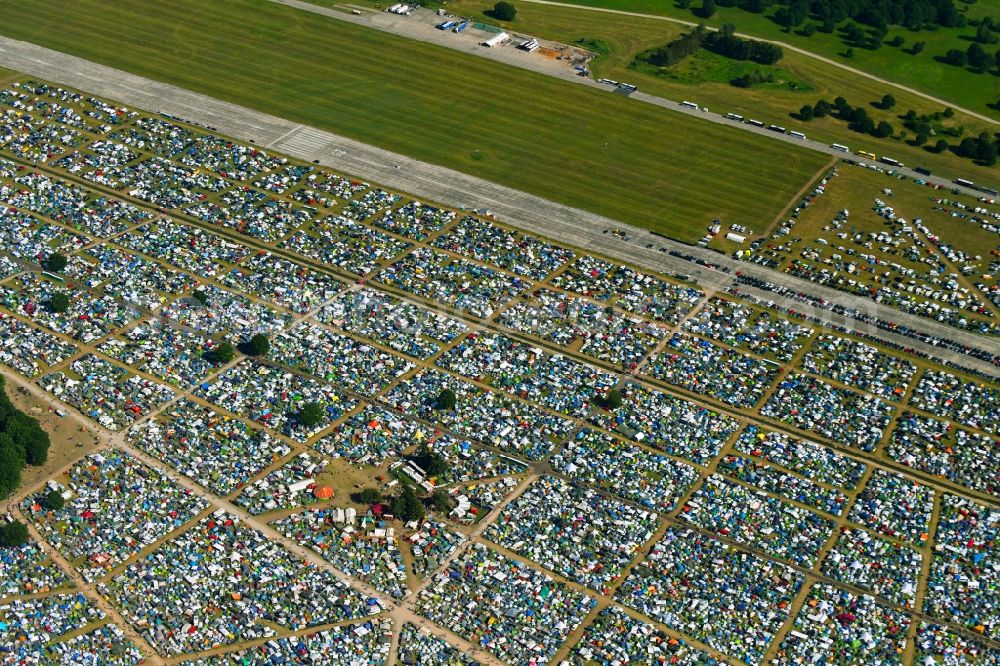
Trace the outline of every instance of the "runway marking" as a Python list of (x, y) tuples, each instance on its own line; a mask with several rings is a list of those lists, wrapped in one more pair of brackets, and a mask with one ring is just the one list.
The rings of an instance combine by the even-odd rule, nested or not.
[(282, 151), (307, 155), (311, 157), (319, 153), (332, 142), (333, 138), (327, 133), (310, 127), (301, 126), (270, 145)]
[(269, 148), (274, 146), (283, 140), (296, 131), (304, 127), (303, 125), (297, 125), (283, 134), (278, 138), (271, 142), (264, 147)]

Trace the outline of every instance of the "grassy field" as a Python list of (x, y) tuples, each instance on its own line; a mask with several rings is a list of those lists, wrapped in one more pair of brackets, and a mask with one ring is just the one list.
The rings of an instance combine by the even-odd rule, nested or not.
[[(911, 108), (922, 114), (944, 110), (916, 95), (887, 86), (815, 59), (788, 51), (775, 68), (777, 78), (795, 82), (798, 86), (768, 84), (750, 89), (735, 88), (728, 82), (751, 66), (703, 52), (670, 69), (676, 74), (659, 75), (644, 68), (638, 70), (630, 66), (637, 53), (672, 40), (687, 29), (683, 26), (639, 17), (620, 16), (562, 7), (521, 3), (511, 28), (569, 43), (597, 41), (601, 46), (601, 54), (592, 66), (595, 76), (628, 81), (640, 86), (642, 90), (671, 99), (690, 99), (715, 111), (730, 111), (766, 122), (799, 129), (811, 137), (829, 143), (835, 142), (884, 155), (891, 155), (907, 164), (930, 167), (935, 173), (951, 178), (960, 177), (990, 181), (985, 175), (990, 170), (949, 152), (937, 154), (909, 143), (898, 135), (903, 129), (899, 116)], [(801, 122), (790, 116), (805, 104), (813, 104), (822, 97), (830, 101), (842, 95), (855, 106), (865, 105), (874, 121), (887, 120), (897, 129), (897, 137), (881, 139), (851, 131), (845, 122), (829, 118)], [(448, 0), (447, 9), (457, 15), (472, 16), (499, 24), (481, 13), (492, 4), (487, 0)], [(996, 127), (964, 114), (956, 113), (948, 124), (964, 127), (966, 136)], [(894, 110), (885, 111), (871, 105), (890, 91), (898, 101)], [(340, 0), (319, 0), (328, 5)], [(993, 175), (992, 180), (1000, 185), (1000, 177)]]
[(757, 228), (764, 227), (827, 160), (824, 156), (555, 79), (260, 0), (203, 3), (192, 0), (126, 1), (110, 6), (98, 0), (1, 2), (9, 11), (0, 31), (9, 35), (342, 134), (425, 160), (689, 240), (699, 238), (715, 216)]
[[(997, 76), (991, 73), (981, 74), (935, 61), (954, 47), (965, 51), (970, 43), (966, 38), (975, 34), (975, 28), (970, 27), (913, 32), (901, 27), (891, 28), (885, 41), (899, 35), (906, 41), (898, 48), (884, 45), (876, 51), (854, 47), (854, 58), (843, 57), (847, 49), (839, 32), (828, 34), (817, 32), (809, 37), (794, 32), (788, 33), (770, 18), (777, 8), (773, 8), (763, 15), (732, 8), (719, 7), (712, 19), (703, 20), (691, 9), (679, 9), (672, 0), (560, 0), (573, 4), (660, 15), (718, 27), (725, 23), (735, 23), (739, 32), (784, 42), (949, 101), (974, 111), (1000, 119), (1000, 110), (986, 106), (996, 104), (1000, 90)], [(974, 4), (956, 3), (969, 19), (1000, 15), (1000, 0), (980, 0)], [(926, 43), (925, 51), (915, 56), (909, 53), (910, 46), (918, 40)], [(996, 50), (996, 45), (985, 45), (986, 50), (991, 53)], [(701, 2), (693, 2), (693, 8), (701, 7)], [(527, 5), (520, 3), (519, 12)], [(810, 18), (807, 23), (817, 23)]]

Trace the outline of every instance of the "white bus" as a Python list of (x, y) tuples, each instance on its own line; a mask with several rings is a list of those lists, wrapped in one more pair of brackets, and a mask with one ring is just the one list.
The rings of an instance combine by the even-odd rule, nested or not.
[(830, 147), (836, 150), (843, 152), (850, 152), (849, 148), (847, 146), (840, 144), (835, 143), (830, 145)]
[(727, 113), (725, 117), (728, 119), (740, 122), (743, 122), (744, 118), (740, 115), (732, 113)]
[(793, 137), (804, 140), (807, 137), (804, 133), (796, 131), (789, 131), (788, 134)]
[(683, 101), (679, 104), (682, 106), (690, 108), (697, 110), (699, 108), (697, 104), (689, 101)]

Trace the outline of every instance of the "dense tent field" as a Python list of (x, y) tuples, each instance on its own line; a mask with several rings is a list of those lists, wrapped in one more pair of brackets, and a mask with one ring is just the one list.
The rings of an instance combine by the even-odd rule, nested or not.
[(763, 229), (828, 161), (827, 157), (778, 142), (478, 58), (310, 14), (263, 0), (204, 3), (193, 0), (126, 1), (110, 5), (97, 1), (31, 0), (14, 5), (0, 1), (8, 9), (1, 33), (331, 131), (441, 165), (688, 240), (698, 239), (714, 217)]

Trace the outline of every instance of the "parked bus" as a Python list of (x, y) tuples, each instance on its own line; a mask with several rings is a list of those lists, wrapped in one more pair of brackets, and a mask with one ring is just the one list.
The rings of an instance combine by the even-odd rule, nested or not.
[(725, 117), (728, 119), (733, 120), (740, 122), (744, 122), (744, 118), (743, 116), (732, 113), (727, 113)]
[(897, 160), (886, 156), (881, 156), (880, 161), (888, 165), (902, 168), (903, 164)]
[(785, 128), (777, 125), (772, 124), (767, 126), (767, 129), (773, 131), (777, 132), (784, 133), (786, 132)]
[(804, 140), (807, 137), (804, 133), (796, 131), (789, 131), (788, 133), (790, 136)]
[(835, 143), (830, 145), (830, 147), (834, 149), (845, 153), (850, 152), (849, 148), (847, 146), (840, 144)]
[(979, 186), (978, 189), (982, 192), (995, 197), (1000, 195), (1000, 191), (995, 189), (983, 186)]
[(752, 119), (748, 119), (746, 122), (751, 125), (754, 126), (763, 128), (764, 127), (764, 123), (760, 121)]
[(956, 178), (953, 182), (958, 185), (969, 188), (975, 187), (973, 182), (966, 179)]
[(618, 86), (619, 88), (630, 92), (634, 92), (638, 89), (636, 85), (625, 83), (619, 83)]
[(931, 176), (932, 174), (931, 170), (925, 167), (915, 167), (914, 170), (917, 173), (927, 176)]
[(856, 154), (861, 157), (874, 160), (877, 159), (876, 155), (873, 153), (862, 151), (857, 151)]
[(699, 108), (697, 104), (689, 101), (683, 101), (679, 104), (682, 106), (690, 108), (697, 110)]

